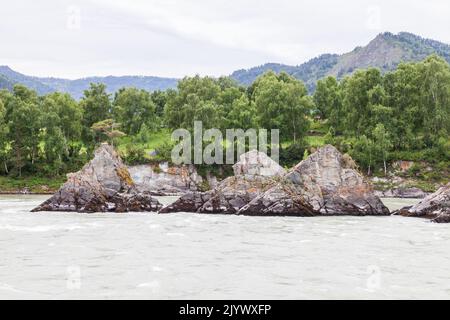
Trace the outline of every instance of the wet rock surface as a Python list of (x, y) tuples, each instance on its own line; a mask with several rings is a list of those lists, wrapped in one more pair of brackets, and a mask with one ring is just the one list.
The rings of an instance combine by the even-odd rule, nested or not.
[(446, 185), (434, 193), (428, 196), (416, 205), (408, 207), (402, 208), (394, 214), (399, 214), (403, 216), (410, 217), (417, 217), (430, 218), (433, 222), (442, 223), (450, 223), (450, 182)]
[(418, 188), (414, 187), (409, 188), (407, 187), (400, 187), (398, 188), (381, 191), (375, 191), (375, 194), (380, 197), (400, 198), (413, 199), (422, 199), (429, 195), (431, 193), (428, 193)]
[(158, 165), (145, 165), (129, 166), (128, 169), (133, 180), (137, 188), (140, 192), (148, 192), (153, 195), (162, 196), (182, 195), (190, 191), (197, 191), (203, 182), (203, 178), (198, 173), (193, 165), (185, 166), (171, 166), (167, 163), (162, 163)]
[(348, 156), (343, 156), (334, 146), (328, 145), (321, 148), (299, 164), (283, 177), (282, 181), (258, 196), (249, 203), (240, 209), (237, 213), (245, 215), (275, 215), (298, 216), (336, 215), (389, 215), (389, 211), (374, 193), (371, 187), (356, 169), (353, 160)]
[(159, 213), (183, 212), (234, 214), (243, 206), (248, 203), (258, 195), (273, 186), (285, 172), (285, 170), (265, 154), (257, 151), (251, 151), (241, 156), (240, 161), (236, 163), (233, 167), (235, 175), (227, 178), (218, 184), (213, 190), (206, 192), (192, 192), (185, 195), (172, 204), (162, 209)]
[(95, 152), (94, 158), (79, 171), (75, 173), (68, 174), (68, 180), (52, 197), (33, 210), (33, 212), (42, 211), (64, 211), (87, 212), (100, 212), (157, 211), (163, 206), (147, 192), (139, 192), (136, 187), (126, 167), (113, 148), (113, 147), (107, 144), (102, 144)]
[[(389, 215), (389, 211), (375, 194), (370, 186), (355, 169), (353, 159), (343, 155), (335, 148), (331, 146), (325, 146), (300, 163), (287, 174), (277, 163), (270, 163), (270, 159), (264, 154), (246, 153), (234, 167), (235, 176), (226, 179), (214, 190), (204, 193), (191, 193), (184, 196), (174, 203), (159, 212), (163, 213), (175, 212), (224, 213), (248, 215), (311, 216), (322, 215)], [(245, 162), (246, 159), (259, 159), (252, 165)]]

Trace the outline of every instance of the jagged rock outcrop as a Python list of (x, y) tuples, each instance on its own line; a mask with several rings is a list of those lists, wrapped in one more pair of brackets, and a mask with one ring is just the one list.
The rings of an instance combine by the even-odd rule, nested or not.
[(375, 194), (380, 197), (404, 198), (413, 199), (422, 199), (431, 193), (424, 192), (423, 190), (415, 187), (407, 188), (409, 187), (397, 187), (399, 188), (395, 188), (381, 191), (379, 190), (375, 190)]
[(416, 205), (403, 208), (393, 214), (399, 214), (403, 216), (412, 217), (417, 217), (430, 218), (433, 222), (442, 223), (450, 223), (450, 182), (445, 186), (444, 186), (434, 193), (428, 196)]
[(364, 179), (362, 175), (355, 170), (355, 165), (352, 158), (342, 155), (334, 146), (328, 145), (321, 148), (299, 164), (283, 177), (281, 182), (259, 195), (249, 203), (240, 209), (236, 214), (251, 215), (311, 216), (322, 215), (388, 215), (389, 211), (377, 196), (375, 196), (371, 187)]
[[(140, 192), (149, 192), (153, 195), (163, 196), (182, 195), (190, 191), (197, 191), (203, 182), (203, 178), (198, 173), (193, 165), (185, 166), (171, 166), (167, 163), (161, 163), (158, 165), (145, 165), (129, 166), (128, 169), (132, 178), (137, 188)], [(211, 178), (210, 176), (207, 183), (210, 183)]]
[(269, 157), (264, 153), (256, 150), (252, 150), (248, 152), (241, 155), (239, 160), (233, 167), (234, 175), (237, 176), (245, 175), (250, 176), (258, 176), (269, 177), (282, 176), (287, 172), (280, 165)]
[(122, 162), (120, 158), (111, 146), (107, 144), (102, 144), (95, 152), (94, 158), (79, 171), (75, 173), (68, 174), (68, 180), (52, 197), (33, 210), (33, 212), (40, 211), (64, 211), (87, 212), (100, 212), (157, 211), (163, 206), (147, 192), (139, 193), (126, 167)]
[(162, 209), (159, 213), (182, 212), (213, 213), (231, 214), (235, 213), (243, 206), (248, 203), (258, 195), (274, 185), (285, 172), (285, 170), (265, 154), (257, 151), (251, 151), (241, 155), (240, 160), (233, 167), (235, 175), (227, 178), (218, 184), (218, 186), (212, 190), (207, 192), (193, 192), (186, 194), (172, 204)]
[[(326, 145), (293, 168), (289, 173), (285, 174), (283, 169), (276, 164), (270, 163), (264, 164), (269, 158), (264, 154), (247, 153), (234, 167), (236, 176), (225, 179), (215, 190), (205, 193), (191, 193), (182, 197), (173, 204), (161, 210), (161, 213), (175, 212), (179, 211), (205, 213), (226, 213), (248, 215), (310, 216), (323, 215), (389, 215), (390, 213), (378, 197), (374, 195), (372, 188), (356, 170), (353, 160), (349, 157), (342, 155), (334, 146)], [(257, 159), (258, 165), (245, 163), (245, 159)], [(268, 170), (272, 175), (264, 175), (265, 168), (271, 168), (275, 170)]]

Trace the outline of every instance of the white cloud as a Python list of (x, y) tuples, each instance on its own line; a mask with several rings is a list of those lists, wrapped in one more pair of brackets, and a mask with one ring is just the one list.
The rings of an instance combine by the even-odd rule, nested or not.
[(321, 53), (340, 53), (348, 51), (358, 45), (364, 45), (378, 33), (384, 31), (408, 31), (450, 43), (449, 26), (450, 6), (446, 0), (418, 1), (362, 1), (354, 0), (340, 1), (324, 0), (306, 1), (270, 0), (265, 1), (249, 0), (232, 1), (218, 0), (74, 0), (49, 1), (17, 0), (13, 2), (0, 0), (2, 9), (0, 13), (0, 29), (2, 33), (2, 53), (0, 57), (0, 64), (8, 64), (28, 74), (74, 77), (93, 75), (122, 74), (137, 74), (171, 76), (181, 76), (195, 73), (217, 75), (230, 73), (235, 69), (257, 65), (267, 62), (278, 62), (290, 64), (299, 64)]

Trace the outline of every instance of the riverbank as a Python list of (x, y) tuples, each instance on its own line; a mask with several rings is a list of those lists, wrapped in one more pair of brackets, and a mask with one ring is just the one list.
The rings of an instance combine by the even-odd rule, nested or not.
[(66, 176), (48, 178), (46, 177), (34, 177), (36, 176), (17, 178), (0, 176), (0, 194), (43, 194), (43, 195), (55, 193), (66, 180)]
[[(372, 184), (377, 195), (381, 198), (404, 198), (419, 199), (423, 198), (428, 194), (432, 193), (445, 184), (446, 183), (441, 184), (433, 182), (427, 183), (410, 179), (392, 178), (388, 179), (373, 177), (369, 179)], [(41, 177), (30, 177), (16, 178), (0, 176), (0, 194), (8, 195), (21, 194), (51, 195), (55, 193), (66, 180), (65, 176), (51, 178)]]

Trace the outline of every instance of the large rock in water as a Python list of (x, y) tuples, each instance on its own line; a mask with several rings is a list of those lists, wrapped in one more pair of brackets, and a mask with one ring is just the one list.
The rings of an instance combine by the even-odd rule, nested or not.
[(187, 193), (172, 204), (160, 210), (160, 213), (181, 212), (214, 213), (229, 214), (236, 213), (240, 208), (248, 203), (257, 196), (278, 182), (281, 176), (286, 173), (284, 169), (264, 153), (256, 151), (251, 151), (242, 155), (239, 161), (233, 167), (235, 175), (224, 180), (213, 190), (206, 192), (195, 192)]
[(450, 182), (447, 185), (441, 188), (436, 192), (428, 196), (416, 205), (400, 209), (398, 213), (401, 215), (411, 217), (416, 217), (431, 218), (433, 222), (444, 223), (450, 223)]
[(281, 182), (259, 195), (249, 203), (240, 209), (237, 213), (245, 215), (255, 215), (306, 216), (329, 215), (390, 215), (389, 211), (374, 193), (371, 187), (364, 179), (362, 175), (355, 170), (354, 162), (350, 157), (342, 155), (335, 147), (328, 145), (321, 148), (299, 164), (283, 177)]
[(122, 162), (120, 158), (111, 146), (107, 144), (102, 144), (95, 152), (94, 158), (79, 171), (75, 173), (68, 174), (68, 180), (60, 189), (60, 190), (49, 199), (33, 210), (33, 212), (40, 211), (64, 211), (87, 212), (104, 212), (109, 211), (113, 212), (144, 211), (157, 211), (163, 206), (148, 193), (139, 193), (135, 187), (134, 183), (126, 167)]
[(269, 157), (264, 153), (256, 150), (252, 150), (248, 152), (241, 155), (239, 161), (233, 166), (234, 176), (253, 176), (272, 177), (281, 176), (285, 174), (286, 172), (280, 165)]
[[(197, 172), (193, 165), (175, 166), (170, 166), (167, 162), (156, 165), (148, 164), (144, 165), (128, 166), (128, 170), (138, 190), (142, 192), (149, 191), (152, 195), (163, 196), (183, 195), (187, 192), (192, 191), (197, 191), (204, 180)], [(207, 177), (207, 182), (213, 184), (212, 177)]]

